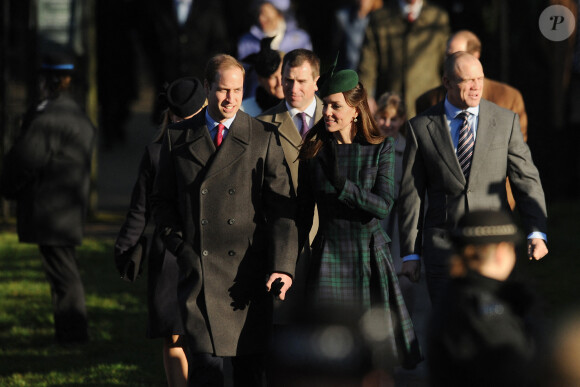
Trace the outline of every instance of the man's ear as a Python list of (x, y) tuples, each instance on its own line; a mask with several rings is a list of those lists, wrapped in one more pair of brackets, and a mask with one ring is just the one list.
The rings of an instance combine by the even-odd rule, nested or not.
[(450, 82), (449, 78), (445, 75), (443, 75), (442, 78), (442, 84), (445, 88), (445, 89), (449, 90), (450, 86)]

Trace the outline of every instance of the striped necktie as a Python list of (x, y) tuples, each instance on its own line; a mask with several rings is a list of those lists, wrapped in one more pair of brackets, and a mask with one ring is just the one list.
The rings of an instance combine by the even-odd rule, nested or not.
[(462, 120), (461, 127), (459, 133), (459, 139), (457, 149), (457, 156), (462, 170), (466, 179), (468, 179), (470, 172), (471, 163), (474, 147), (474, 137), (469, 120), (470, 113), (463, 111), (455, 117)]

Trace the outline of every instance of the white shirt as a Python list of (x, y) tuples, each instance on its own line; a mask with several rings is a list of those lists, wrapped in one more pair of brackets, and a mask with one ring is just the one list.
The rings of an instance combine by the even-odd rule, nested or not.
[[(312, 101), (303, 112), (306, 114), (307, 118), (306, 119), (309, 129), (315, 124), (314, 119), (316, 108), (316, 97)], [(302, 127), (302, 118), (297, 114), (302, 112), (296, 108), (292, 108), (287, 102), (285, 102), (288, 111), (293, 120), (294, 124), (300, 134)]]

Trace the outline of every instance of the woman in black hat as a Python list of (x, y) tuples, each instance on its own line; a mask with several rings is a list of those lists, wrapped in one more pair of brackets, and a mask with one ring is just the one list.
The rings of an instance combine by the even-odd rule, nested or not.
[[(162, 125), (153, 142), (147, 146), (140, 164), (138, 177), (133, 189), (129, 211), (116, 240), (114, 253), (117, 268), (124, 279), (134, 281), (141, 272), (140, 257), (135, 257), (144, 241), (143, 237), (151, 214), (149, 200), (158, 167), (160, 151), (166, 129), (169, 124), (193, 117), (206, 105), (206, 98), (202, 83), (196, 78), (181, 78), (171, 83), (159, 97), (165, 106), (162, 116)], [(148, 320), (147, 337), (152, 338), (164, 338), (163, 355), (168, 386), (186, 386), (188, 365), (180, 338), (184, 331), (177, 301), (178, 268), (175, 256), (166, 251), (156, 228), (153, 234), (148, 255)]]
[(372, 310), (374, 315), (382, 318), (379, 331), (371, 333), (381, 337), (380, 350), (388, 355), (382, 358), (383, 363), (374, 367), (391, 368), (398, 363), (412, 369), (422, 359), (414, 329), (403, 299), (389, 249), (389, 238), (378, 221), (387, 216), (393, 204), (394, 186), (394, 139), (381, 135), (368, 106), (366, 91), (353, 70), (342, 70), (335, 73), (333, 68), (321, 83), (320, 96), (323, 100), (323, 118), (308, 133), (303, 142), (298, 157), (300, 161), (298, 190), (299, 210), (298, 220), (303, 243), (309, 232), (316, 203), (320, 222), (317, 235), (312, 244), (312, 256), (306, 281), (310, 303), (314, 308), (323, 307), (367, 314)]
[(244, 98), (242, 102), (242, 110), (254, 117), (274, 106), (281, 102), (284, 97), (282, 85), (282, 62), (284, 55), (281, 51), (274, 50), (269, 47), (274, 37), (262, 39), (260, 52), (249, 55), (241, 61), (250, 64), (257, 75), (257, 85), (254, 96)]

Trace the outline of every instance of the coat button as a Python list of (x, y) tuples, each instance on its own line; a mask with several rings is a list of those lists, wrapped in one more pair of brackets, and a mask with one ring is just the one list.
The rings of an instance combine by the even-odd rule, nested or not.
[(234, 188), (232, 188), (228, 190), (228, 192), (230, 195), (234, 195), (236, 191)]
[(208, 224), (208, 220), (206, 219), (202, 219), (201, 222), (202, 225), (206, 225)]
[(203, 250), (202, 255), (204, 256), (208, 256), (209, 254), (210, 253), (206, 250)]
[(233, 219), (228, 219), (227, 223), (230, 225), (233, 225), (235, 223), (235, 219), (231, 218)]
[(235, 251), (230, 250), (229, 252), (228, 250), (228, 255), (230, 256), (234, 256), (236, 254)]
[(208, 189), (207, 188), (203, 188), (201, 191), (202, 196), (203, 195), (206, 195), (208, 193)]

